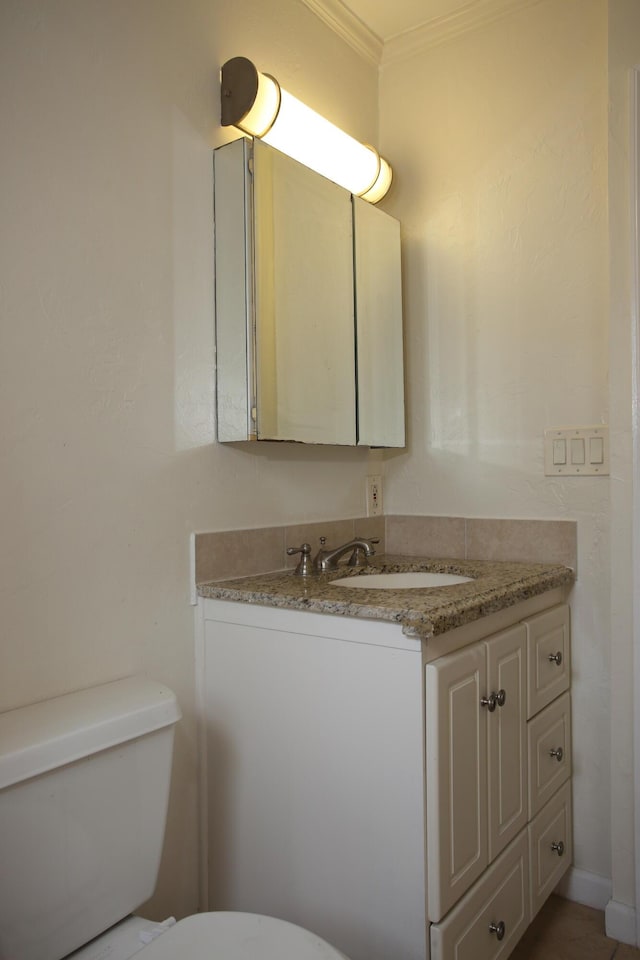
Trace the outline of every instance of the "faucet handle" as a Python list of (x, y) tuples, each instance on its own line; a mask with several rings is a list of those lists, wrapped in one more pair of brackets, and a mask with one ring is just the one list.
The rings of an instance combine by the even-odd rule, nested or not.
[(287, 555), (292, 556), (296, 554), (301, 554), (300, 560), (294, 572), (295, 576), (310, 576), (313, 572), (313, 568), (311, 560), (311, 546), (307, 541), (297, 548), (289, 547), (286, 551)]

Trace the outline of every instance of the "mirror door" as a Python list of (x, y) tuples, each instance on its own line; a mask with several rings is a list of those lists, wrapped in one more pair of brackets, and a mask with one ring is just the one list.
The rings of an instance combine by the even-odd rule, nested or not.
[(294, 440), (303, 442), (352, 445), (356, 443), (356, 426), (352, 211), (350, 195), (343, 189), (258, 141), (254, 145), (253, 191), (254, 201), (257, 430), (259, 439)]

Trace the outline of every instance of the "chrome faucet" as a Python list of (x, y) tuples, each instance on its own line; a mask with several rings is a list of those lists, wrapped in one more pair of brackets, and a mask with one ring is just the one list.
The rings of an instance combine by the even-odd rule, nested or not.
[(325, 537), (320, 538), (321, 547), (313, 562), (313, 566), (316, 573), (323, 573), (337, 569), (338, 560), (351, 550), (352, 554), (348, 562), (348, 566), (365, 566), (368, 558), (375, 554), (374, 545), (379, 542), (379, 538), (367, 539), (357, 537), (342, 545), (332, 550), (324, 550)]
[(286, 553), (290, 556), (300, 554), (300, 560), (294, 571), (294, 575), (303, 577), (314, 576), (337, 569), (339, 559), (348, 552), (353, 551), (347, 566), (354, 567), (363, 567), (367, 565), (368, 558), (375, 554), (374, 545), (379, 543), (379, 538), (368, 539), (357, 537), (346, 543), (332, 550), (325, 550), (326, 538), (320, 537), (321, 547), (313, 561), (311, 557), (312, 547), (307, 541), (297, 548), (291, 547), (287, 548)]

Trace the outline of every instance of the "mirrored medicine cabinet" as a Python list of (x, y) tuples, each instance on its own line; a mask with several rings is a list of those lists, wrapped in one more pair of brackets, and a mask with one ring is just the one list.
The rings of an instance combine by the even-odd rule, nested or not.
[(243, 138), (214, 150), (214, 191), (216, 299), (217, 432), (218, 441), (270, 440), (342, 445), (404, 447), (404, 398), (399, 221), (262, 142)]

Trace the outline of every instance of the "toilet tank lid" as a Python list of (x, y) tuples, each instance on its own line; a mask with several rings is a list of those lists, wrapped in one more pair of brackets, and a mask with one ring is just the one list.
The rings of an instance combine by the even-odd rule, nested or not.
[(174, 724), (181, 718), (181, 712), (174, 694), (169, 688), (149, 679), (130, 677), (12, 710), (0, 715), (0, 789), (38, 775), (100, 751)]

